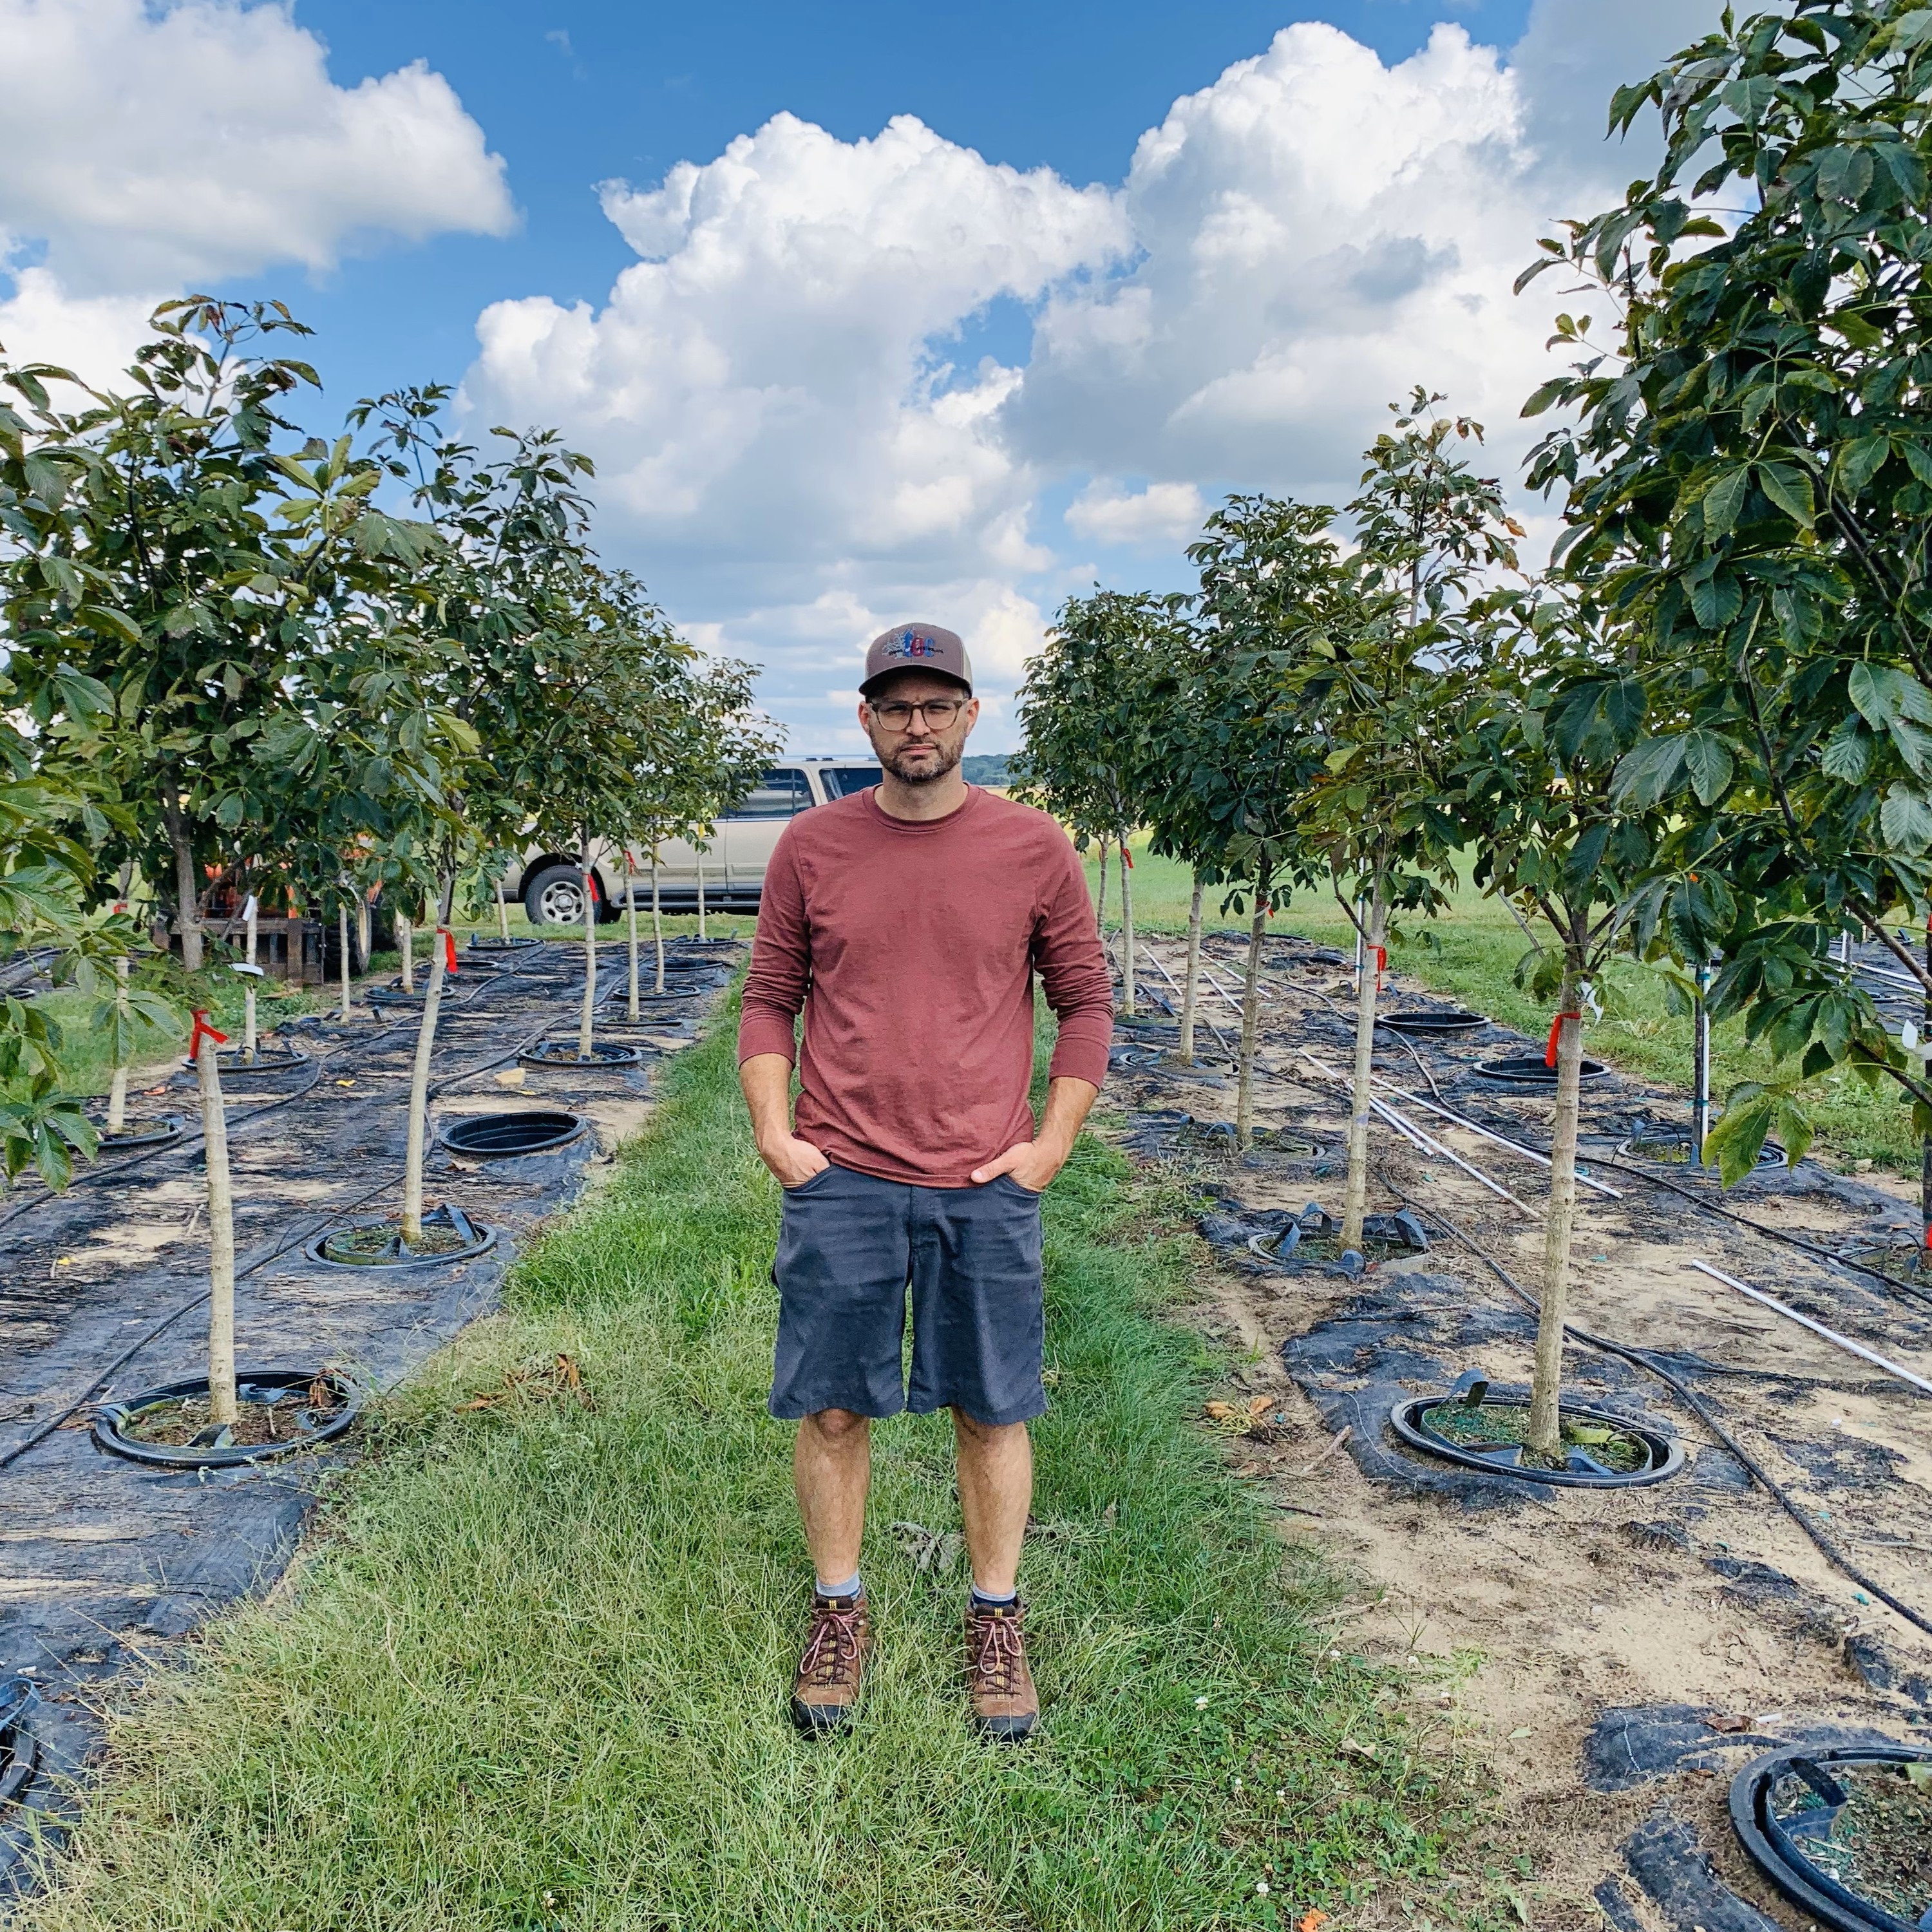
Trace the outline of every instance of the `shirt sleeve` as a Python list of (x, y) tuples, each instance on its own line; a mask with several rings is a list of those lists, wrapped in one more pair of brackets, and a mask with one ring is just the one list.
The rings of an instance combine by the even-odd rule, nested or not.
[(804, 1003), (809, 974), (809, 926), (795, 849), (788, 827), (777, 844), (764, 878), (750, 967), (742, 997), (738, 1041), (739, 1063), (759, 1054), (779, 1054), (790, 1061), (795, 1060), (795, 1024)]
[(1104, 1083), (1112, 1033), (1112, 975), (1082, 867), (1070, 842), (1057, 834), (1058, 861), (1035, 939), (1034, 959), (1047, 999), (1059, 1022), (1058, 1040), (1049, 1067), (1049, 1078), (1076, 1077), (1099, 1087)]

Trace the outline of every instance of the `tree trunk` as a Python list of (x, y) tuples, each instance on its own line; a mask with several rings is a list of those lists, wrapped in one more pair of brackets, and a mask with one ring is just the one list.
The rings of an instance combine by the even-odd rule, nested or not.
[(354, 1016), (352, 994), (350, 937), (346, 903), (338, 905), (338, 922), (341, 998), (341, 1017), (346, 1022)]
[(1258, 1016), (1258, 970), (1268, 911), (1269, 870), (1264, 865), (1257, 880), (1244, 979), (1236, 1117), (1238, 1145), (1244, 1154), (1252, 1144), (1253, 1068)]
[(654, 992), (661, 995), (665, 992), (665, 954), (660, 892), (658, 854), (654, 846), (651, 861), (652, 926), (656, 958)]
[(1194, 877), (1190, 904), (1178, 1057), (1184, 1064), (1193, 1065), (1196, 1054), (1195, 1040), (1202, 920), (1203, 886), (1198, 872)]
[[(243, 1054), (244, 1061), (253, 1063), (257, 1052), (256, 980), (252, 970), (244, 978), (244, 1016)], [(256, 964), (258, 935), (257, 903), (255, 895), (250, 893), (245, 905), (245, 964), (252, 969)]]
[(182, 939), (183, 965), (188, 971), (199, 971), (203, 963), (202, 936), (199, 920), (198, 895), (190, 838), (178, 800), (170, 791), (164, 794), (163, 808), (164, 822), (175, 861), (178, 906), (176, 926)]
[(234, 1334), (235, 1244), (232, 1187), (224, 1108), (219, 1076), (218, 1042), (205, 1031), (200, 1039), (196, 1058), (200, 1094), (206, 1191), (210, 1232), (210, 1289), (208, 1369), (211, 1420), (231, 1426), (238, 1420)]
[(1111, 842), (1103, 838), (1100, 842), (1099, 887), (1096, 905), (1096, 925), (1104, 935), (1104, 916), (1108, 877), (1108, 862)]
[(597, 980), (596, 907), (589, 840), (586, 836), (583, 848), (582, 867), (585, 928), (585, 980), (578, 1036), (578, 1058), (587, 1061), (593, 1048), (593, 1019)]
[(1558, 1042), (1556, 1108), (1551, 1157), (1544, 1272), (1532, 1382), (1528, 1450), (1546, 1467), (1561, 1468), (1565, 1458), (1559, 1432), (1564, 1326), (1567, 1315), (1569, 1262), (1577, 1190), (1576, 1177), (1582, 1030), (1578, 1006), (1581, 975), (1574, 963), (1565, 963), (1556, 1029)]
[(639, 971), (639, 934), (634, 878), (634, 866), (628, 852), (626, 855), (627, 877), (626, 898), (628, 925), (628, 1018), (634, 1024), (640, 1018)]
[(698, 937), (701, 942), (707, 938), (705, 866), (705, 848), (700, 844), (697, 848)]
[(401, 1236), (405, 1249), (420, 1241), (424, 1206), (424, 1172), (430, 1075), (444, 979), (454, 880), (452, 878), (444, 880), (439, 897), (437, 923), (428, 964), (424, 997), (412, 1070), (408, 1121)]
[(116, 1060), (111, 1081), (106, 1119), (106, 1132), (112, 1134), (121, 1132), (124, 1126), (128, 1081), (126, 1041), (128, 1015), (127, 997), (130, 970), (130, 960), (123, 955), (116, 962), (117, 1029)]
[(413, 923), (410, 919), (399, 914), (395, 922), (399, 950), (402, 988), (405, 993), (413, 993)]
[[(1922, 1144), (1921, 1210), (1922, 1245), (1932, 1250), (1932, 1136), (1927, 1136)], [(1932, 1039), (1932, 988), (1928, 988), (1922, 1005), (1921, 1026), (1922, 1036)], [(1928, 917), (1924, 944), (1925, 960), (1929, 978), (1932, 976), (1932, 917)]]
[(1348, 1161), (1341, 1239), (1343, 1248), (1361, 1251), (1366, 1197), (1372, 1090), (1372, 1056), (1378, 982), (1385, 955), (1387, 902), (1383, 876), (1376, 874), (1358, 975), (1358, 1021), (1348, 1143)]
[(358, 892), (357, 904), (357, 928), (358, 948), (366, 960), (374, 952), (374, 923), (373, 914), (367, 890)]
[(495, 896), (500, 938), (507, 943), (510, 938), (510, 934), (503, 879), (500, 874), (495, 882)]
[(1136, 1016), (1136, 991), (1134, 935), (1131, 887), (1131, 859), (1126, 841), (1124, 838), (1120, 845), (1123, 946), (1123, 1010), (1127, 1018)]

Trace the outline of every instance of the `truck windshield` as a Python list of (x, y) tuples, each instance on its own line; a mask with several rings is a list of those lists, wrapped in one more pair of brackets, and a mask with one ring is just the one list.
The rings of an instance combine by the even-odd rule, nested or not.
[(820, 776), (828, 798), (842, 797), (878, 785), (882, 777), (882, 770), (877, 764), (821, 767)]

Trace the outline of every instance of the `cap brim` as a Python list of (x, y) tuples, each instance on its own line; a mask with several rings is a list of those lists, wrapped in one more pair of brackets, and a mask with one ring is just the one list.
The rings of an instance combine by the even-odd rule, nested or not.
[(973, 694), (972, 682), (952, 671), (932, 666), (904, 664), (896, 666), (875, 674), (862, 682), (858, 688), (861, 696), (869, 698), (874, 690), (893, 676), (909, 674), (944, 678), (956, 684), (970, 696)]

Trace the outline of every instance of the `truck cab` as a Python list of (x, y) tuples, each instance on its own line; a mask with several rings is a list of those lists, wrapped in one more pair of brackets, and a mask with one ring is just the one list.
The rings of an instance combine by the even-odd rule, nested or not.
[[(706, 910), (756, 912), (760, 903), (765, 870), (784, 826), (799, 813), (878, 784), (883, 774), (876, 760), (856, 757), (787, 758), (769, 766), (755, 787), (718, 820), (704, 852), (685, 841), (666, 841), (658, 850), (657, 884), (665, 910), (687, 913), (697, 909), (701, 872)], [(520, 875), (506, 881), (506, 892), (521, 898), (532, 927), (582, 926), (584, 884), (578, 856), (533, 846), (525, 854)], [(592, 848), (592, 886), (602, 918), (615, 918), (634, 889), (640, 908), (649, 904), (652, 888), (650, 854), (602, 842)]]

